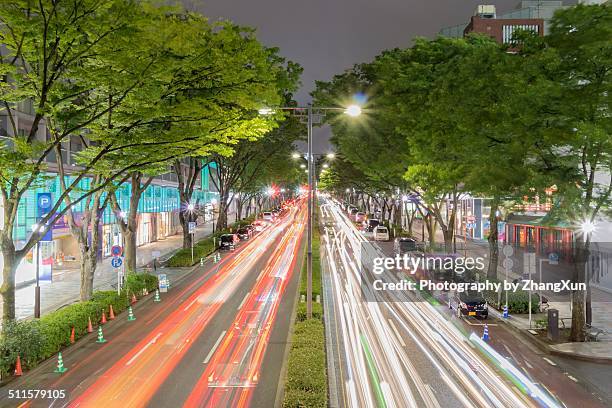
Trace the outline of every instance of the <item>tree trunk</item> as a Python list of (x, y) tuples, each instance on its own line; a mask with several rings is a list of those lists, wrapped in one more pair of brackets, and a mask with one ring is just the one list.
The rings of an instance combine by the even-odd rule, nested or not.
[(123, 233), (124, 237), (124, 241), (125, 249), (124, 247), (125, 267), (127, 273), (136, 273), (137, 267), (136, 250), (137, 252), (136, 233), (132, 228), (127, 228)]
[(499, 257), (498, 234), (497, 212), (499, 208), (499, 200), (495, 197), (492, 202), (490, 212), (489, 218), (490, 230), (488, 238), (489, 248), (489, 261), (487, 273), (487, 279), (497, 279), (498, 263)]
[(2, 249), (3, 261), (3, 283), (0, 287), (0, 294), (2, 295), (3, 307), (2, 322), (15, 319), (15, 283), (16, 269), (19, 262), (16, 256), (13, 242), (11, 238), (3, 237)]
[(80, 297), (81, 302), (90, 300), (93, 294), (93, 289), (94, 275), (97, 264), (97, 251), (95, 247), (89, 246), (85, 248), (81, 244), (81, 274)]
[[(569, 341), (577, 342), (581, 342), (585, 341), (585, 334), (584, 330), (585, 322), (585, 291), (579, 290), (572, 290), (572, 321)], [(575, 260), (572, 282), (577, 283), (585, 282), (585, 266), (589, 256), (589, 242), (584, 240), (583, 237), (577, 237), (575, 241), (576, 249)]]

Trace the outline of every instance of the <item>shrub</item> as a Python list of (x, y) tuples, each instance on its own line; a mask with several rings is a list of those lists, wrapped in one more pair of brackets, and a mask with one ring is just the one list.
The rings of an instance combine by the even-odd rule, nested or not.
[[(520, 314), (529, 313), (529, 291), (517, 290), (516, 292), (508, 291), (508, 309), (509, 313)], [(505, 293), (502, 289), (501, 297), (499, 297), (499, 293), (494, 291), (485, 291), (484, 296), (488, 304), (498, 309), (502, 309), (505, 304)], [(532, 306), (532, 313), (536, 313), (539, 309), (539, 298), (537, 294), (532, 292), (531, 294)], [(502, 301), (498, 303), (498, 297)]]
[[(308, 320), (307, 319), (306, 306), (306, 302), (299, 302), (296, 313), (296, 321), (300, 322)], [(313, 309), (312, 313), (313, 315), (313, 319), (321, 320), (323, 316), (323, 308), (321, 303), (317, 303), (313, 301)]]
[(137, 295), (144, 288), (150, 291), (155, 289), (158, 284), (156, 276), (148, 274), (129, 274), (126, 281), (126, 289), (120, 294), (114, 291), (99, 291), (94, 293), (90, 301), (74, 303), (42, 316), (39, 320), (10, 321), (6, 322), (0, 335), (0, 372), (4, 376), (13, 372), (17, 354), (21, 357), (22, 367), (29, 369), (33, 368), (45, 359), (53, 355), (65, 347), (70, 346), (70, 335), (73, 327), (75, 331), (75, 340), (86, 335), (89, 317), (94, 325), (99, 322), (103, 309), (107, 314), (111, 303), (115, 312), (119, 313), (128, 307), (128, 293), (136, 288)]
[(0, 372), (3, 377), (12, 373), (18, 354), (20, 357), (23, 369), (28, 369), (34, 367), (42, 358), (42, 351), (46, 340), (39, 321), (34, 320), (32, 321), (9, 321), (5, 323), (3, 330), (0, 336)]
[(292, 345), (289, 355), (287, 371), (287, 378), (285, 386), (284, 407), (327, 407), (327, 382), (324, 331), (323, 322), (319, 319), (311, 319), (306, 321), (296, 323), (294, 327), (294, 334), (292, 338)]

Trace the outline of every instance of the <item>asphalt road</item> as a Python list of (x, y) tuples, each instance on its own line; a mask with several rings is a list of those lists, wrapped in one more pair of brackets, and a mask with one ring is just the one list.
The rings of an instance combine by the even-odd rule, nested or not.
[[(300, 205), (279, 221), (239, 246), (234, 252), (225, 253), (221, 262), (197, 267), (180, 282), (174, 282), (168, 294), (162, 294), (162, 302), (154, 303), (151, 295), (134, 306), (135, 321), (128, 321), (125, 313), (103, 326), (106, 343), (97, 344), (95, 334), (86, 336), (63, 352), (64, 364), (69, 370), (61, 375), (53, 372), (57, 361), (54, 357), (0, 389), (1, 407), (171, 407), (220, 406), (213, 401), (224, 400), (231, 406), (273, 406), (279, 381), (287, 337), (299, 274), (295, 263), (301, 252), (305, 212), (304, 205)], [(66, 398), (21, 400), (9, 399), (9, 390), (23, 390), (52, 389), (65, 391)]]
[[(337, 392), (332, 402), (338, 406), (413, 406), (417, 407), (496, 406), (602, 407), (607, 405), (598, 395), (592, 395), (577, 379), (518, 338), (517, 334), (497, 325), (494, 319), (489, 320), (490, 341), (486, 343), (481, 340), (483, 328), (481, 320), (459, 318), (447, 308), (444, 295), (428, 299), (413, 293), (386, 293), (375, 299), (364, 297), (374, 276), (364, 275), (358, 266), (359, 259), (389, 255), (376, 246), (363, 243), (368, 241), (353, 225), (336, 205), (330, 202), (322, 206), (323, 222), (327, 224), (324, 242), (329, 269), (324, 279), (326, 298), (326, 327), (330, 337), (334, 379)], [(388, 281), (397, 281), (397, 277), (385, 276)]]

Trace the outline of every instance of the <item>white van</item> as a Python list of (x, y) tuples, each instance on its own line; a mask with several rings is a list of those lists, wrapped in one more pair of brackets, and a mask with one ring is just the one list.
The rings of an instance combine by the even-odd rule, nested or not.
[(387, 241), (390, 239), (389, 232), (388, 228), (383, 226), (378, 226), (374, 229), (373, 233), (373, 237), (375, 241)]

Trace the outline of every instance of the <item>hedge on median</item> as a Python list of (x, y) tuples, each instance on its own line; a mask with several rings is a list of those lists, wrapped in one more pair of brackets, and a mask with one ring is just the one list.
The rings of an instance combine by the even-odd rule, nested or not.
[[(529, 292), (520, 289), (515, 292), (508, 290), (508, 312), (512, 314), (525, 314), (529, 313)], [(494, 291), (484, 291), (483, 294), (485, 299), (489, 305), (494, 307), (499, 310), (501, 310), (505, 304), (506, 300), (505, 291), (501, 290), (501, 293)], [(532, 301), (531, 309), (532, 313), (537, 313), (539, 309), (539, 297), (536, 292), (531, 292), (531, 303)], [(493, 280), (489, 280), (493, 282), (498, 282)]]
[(322, 320), (313, 318), (295, 323), (291, 349), (289, 354), (283, 407), (290, 408), (304, 407), (313, 408), (322, 408), (327, 407), (327, 380), (325, 347), (324, 326)]
[(126, 309), (132, 294), (141, 295), (144, 289), (151, 291), (158, 287), (157, 277), (149, 274), (129, 274), (126, 280), (126, 286), (120, 295), (115, 291), (98, 291), (94, 293), (90, 301), (73, 303), (43, 316), (39, 319), (6, 322), (0, 334), (0, 373), (3, 378), (13, 373), (17, 356), (20, 355), (23, 369), (31, 369), (63, 348), (70, 345), (70, 334), (73, 327), (75, 331), (75, 340), (87, 334), (88, 321), (91, 317), (92, 324), (96, 325), (101, 318), (103, 309), (107, 314), (111, 303), (115, 313), (119, 313)]

